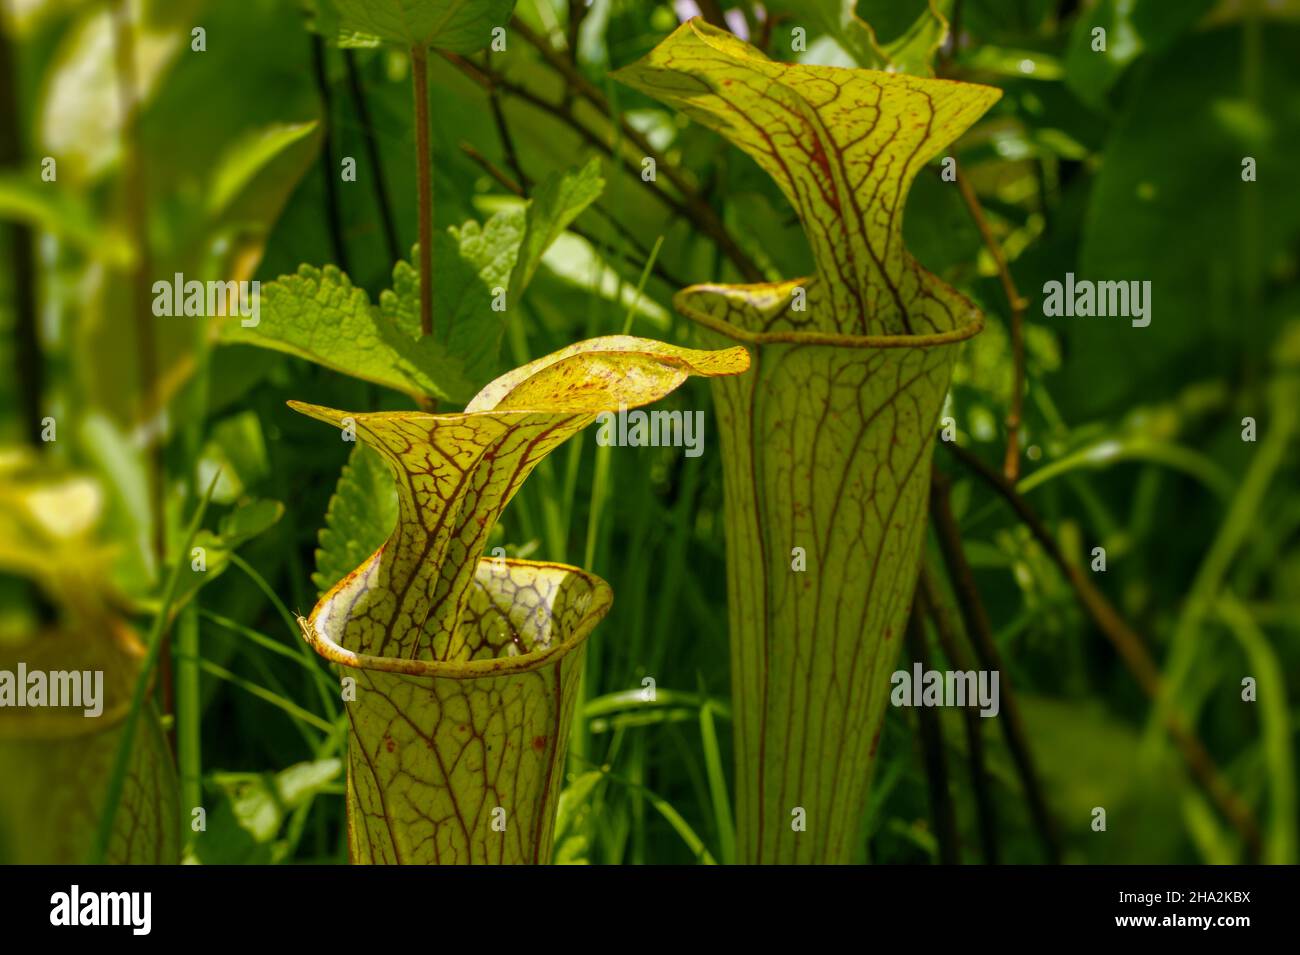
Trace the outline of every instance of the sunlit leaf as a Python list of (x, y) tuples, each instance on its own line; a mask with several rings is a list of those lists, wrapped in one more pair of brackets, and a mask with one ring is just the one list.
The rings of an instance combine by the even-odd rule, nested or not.
[(818, 268), (809, 279), (752, 286), (698, 287), (685, 293), (685, 304), (695, 311), (713, 313), (752, 332), (811, 331), (857, 335), (940, 333), (964, 324), (970, 303), (923, 271), (901, 244), (902, 210), (911, 181), (928, 160), (978, 118), (1001, 94), (994, 88), (867, 71), (776, 63), (734, 37), (697, 20), (684, 25), (641, 61), (616, 73), (623, 81), (678, 108), (697, 121), (720, 132), (748, 154), (777, 182), (802, 221)]
[(491, 31), (495, 27), (506, 27), (516, 0), (332, 0), (338, 15), (340, 28), (344, 34), (377, 37), (385, 41), (411, 46), (419, 44), (462, 53), (473, 53), (486, 47), (492, 39)]
[(948, 31), (947, 17), (951, 14), (952, 0), (929, 0), (924, 11), (898, 36), (885, 43), (879, 42), (875, 26), (880, 5), (893, 5), (895, 0), (864, 2), (857, 0), (778, 0), (770, 5), (774, 10), (812, 19), (861, 67), (923, 75), (933, 75), (933, 60)]
[(600, 158), (593, 158), (584, 166), (573, 172), (549, 177), (535, 190), (528, 206), (525, 232), (509, 283), (511, 301), (515, 299), (530, 282), (545, 252), (578, 215), (600, 196), (605, 184), (601, 174)]
[(215, 773), (207, 782), (213, 796), (205, 829), (193, 843), (194, 860), (204, 864), (267, 864), (282, 861), (286, 846), (275, 841), (288, 815), (326, 790), (339, 778), (343, 765), (339, 759), (325, 759), (293, 765), (275, 774)]
[[(303, 265), (294, 276), (285, 276), (262, 287), (258, 325), (246, 328), (239, 321), (229, 321), (222, 330), (223, 341), (234, 344), (253, 344), (301, 357), (345, 374), (416, 396), (425, 395), (448, 399), (465, 396), (470, 387), (460, 364), (435, 337), (419, 338), (384, 314), (336, 267), (317, 268)], [(401, 272), (394, 274), (400, 285), (410, 284)]]
[(251, 328), (232, 320), (222, 328), (223, 341), (258, 345), (292, 354), (355, 377), (398, 390), (415, 397), (428, 396), (462, 403), (474, 393), (471, 383), (495, 374), (506, 312), (497, 302), (510, 306), (525, 290), (547, 248), (604, 189), (598, 159), (578, 170), (546, 179), (528, 204), (499, 212), (482, 225), (473, 220), (435, 236), (433, 301), (434, 335), (420, 336), (418, 271), (405, 260), (394, 266), (392, 288), (382, 293), (377, 306), (337, 268), (301, 266), (296, 276), (286, 276), (262, 287), (259, 323)]
[[(929, 465), (938, 418), (950, 380), (956, 343), (978, 332), (983, 320), (970, 300), (923, 270), (903, 246), (901, 214), (915, 173), (998, 99), (997, 89), (873, 71), (775, 63), (736, 38), (696, 20), (684, 25), (642, 60), (617, 74), (623, 81), (684, 111), (746, 152), (776, 181), (800, 217), (817, 265), (814, 277), (761, 285), (696, 285), (677, 294), (677, 308), (707, 329), (707, 341), (741, 340), (752, 349), (754, 370), (743, 379), (720, 379), (712, 387), (723, 441), (737, 766), (737, 857), (740, 862), (848, 862), (854, 850), (890, 687), (889, 676), (910, 607), (927, 513)], [(806, 834), (791, 827), (791, 806), (806, 812)]]
[(608, 585), (585, 572), (565, 565), (481, 558), (494, 522), (531, 471), (551, 450), (593, 421), (598, 413), (654, 402), (691, 376), (739, 374), (749, 363), (743, 348), (708, 353), (622, 336), (585, 341), (527, 364), (491, 382), (458, 414), (385, 413), (355, 414), (295, 403), (296, 410), (341, 427), (355, 426), (357, 438), (380, 453), (398, 482), (398, 520), (387, 543), (325, 595), (302, 625), (308, 642), (356, 682), (355, 699), (349, 700), (350, 736), (349, 812), (352, 859), (357, 862), (548, 862), (574, 689), (588, 634), (609, 608)]

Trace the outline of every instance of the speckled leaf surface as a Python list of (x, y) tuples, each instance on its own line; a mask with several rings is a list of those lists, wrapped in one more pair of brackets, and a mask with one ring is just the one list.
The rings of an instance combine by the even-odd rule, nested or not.
[(347, 703), (351, 727), (348, 796), (350, 845), (354, 862), (421, 863), (548, 862), (574, 689), (586, 637), (611, 605), (606, 583), (578, 569), (557, 564), (481, 559), (489, 532), (505, 505), (544, 456), (604, 411), (650, 403), (678, 387), (689, 375), (737, 375), (749, 366), (744, 348), (700, 352), (622, 335), (581, 342), (512, 371), (488, 385), (458, 414), (390, 413), (357, 415), (296, 403), (296, 409), (344, 428), (350, 427), (388, 463), (398, 485), (398, 523), (385, 545), (325, 595), (302, 626), (309, 643), (356, 681), (356, 699)]
[[(737, 772), (737, 857), (748, 863), (848, 862), (854, 852), (894, 664), (913, 592), (926, 519), (928, 479), (935, 429), (949, 383), (955, 344), (978, 331), (983, 321), (969, 300), (922, 269), (902, 245), (902, 209), (916, 172), (995, 101), (999, 91), (979, 86), (881, 72), (780, 64), (728, 34), (691, 20), (620, 78), (681, 110), (744, 149), (776, 180), (800, 216), (817, 264), (813, 277), (755, 285), (704, 285), (682, 290), (675, 303), (712, 341), (741, 340), (752, 350), (751, 374), (713, 383), (723, 447)], [(807, 828), (795, 830), (800, 809)]]

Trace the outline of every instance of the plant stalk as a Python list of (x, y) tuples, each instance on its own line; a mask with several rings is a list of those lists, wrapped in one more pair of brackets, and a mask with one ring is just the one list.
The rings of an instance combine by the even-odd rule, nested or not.
[(427, 69), (428, 59), (427, 49), (417, 44), (411, 48), (414, 103), (416, 130), (416, 167), (418, 190), (418, 266), (420, 282), (420, 319), (421, 335), (432, 335), (432, 248), (433, 226), (432, 163), (430, 140), (430, 113)]

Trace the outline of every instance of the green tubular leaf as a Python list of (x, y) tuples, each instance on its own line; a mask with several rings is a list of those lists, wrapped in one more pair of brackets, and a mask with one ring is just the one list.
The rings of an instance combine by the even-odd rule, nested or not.
[[(685, 112), (750, 154), (778, 183), (802, 218), (818, 268), (809, 279), (751, 285), (702, 285), (678, 293), (676, 307), (706, 329), (709, 341), (740, 340), (750, 348), (753, 368), (743, 379), (720, 379), (712, 384), (723, 449), (736, 761), (736, 859), (742, 863), (848, 862), (853, 854), (890, 687), (889, 678), (910, 606), (925, 527), (933, 436), (951, 375), (955, 344), (979, 331), (983, 318), (966, 298), (923, 270), (902, 245), (901, 214), (911, 181), (924, 163), (972, 123), (1000, 94), (991, 88), (877, 72), (775, 63), (728, 34), (691, 20), (619, 77)], [(795, 806), (805, 812), (806, 831), (791, 826)]]
[[(871, 8), (879, 4), (861, 3), (856, 0), (777, 0), (769, 5), (769, 9), (790, 14), (810, 15), (820, 21), (822, 27), (859, 66), (872, 69), (886, 69), (927, 76), (933, 75), (933, 59), (948, 32), (947, 17), (951, 15), (952, 0), (929, 0), (926, 10), (898, 37), (887, 44), (879, 44), (873, 27), (866, 21), (872, 17)], [(867, 20), (858, 14), (860, 6), (866, 11)], [(883, 0), (892, 4), (895, 0)]]
[(489, 44), (493, 27), (506, 26), (516, 0), (333, 0), (342, 35), (369, 36), (406, 46), (419, 45), (430, 46), (465, 54), (477, 52)]
[[(106, 619), (98, 630), (78, 629), (40, 634), (32, 643), (2, 655), (0, 668), (14, 673), (20, 659), (30, 671), (101, 670), (104, 675), (101, 716), (87, 719), (79, 710), (32, 709), (7, 711), (0, 720), (0, 806), (0, 863), (82, 865), (96, 837), (106, 783), (112, 770), (143, 649), (133, 633), (121, 622)], [(137, 725), (118, 812), (103, 861), (110, 864), (167, 864), (179, 862), (179, 781), (156, 711), (150, 704)]]
[[(58, 610), (58, 621), (22, 630), (20, 643), (0, 646), (0, 670), (15, 674), (21, 661), (31, 671), (102, 671), (97, 716), (85, 716), (84, 708), (3, 707), (0, 714), (0, 864), (83, 864), (96, 838), (107, 782), (111, 775), (145, 650), (134, 632), (110, 607), (107, 568), (99, 562), (95, 533), (103, 492), (88, 478), (49, 478), (37, 460), (21, 457), (0, 463), (0, 567), (33, 583)], [(107, 836), (105, 862), (171, 864), (179, 860), (179, 783), (155, 710), (149, 706), (141, 715), (124, 775), (120, 812)]]
[[(728, 33), (695, 19), (682, 26), (644, 58), (615, 74), (622, 81), (685, 112), (689, 117), (723, 134), (772, 176), (801, 218), (818, 268), (807, 280), (737, 287), (697, 286), (682, 293), (682, 311), (707, 315), (753, 333), (812, 332), (857, 336), (947, 333), (967, 323), (974, 310), (968, 300), (922, 269), (902, 245), (902, 212), (909, 186), (919, 170), (996, 101), (1001, 92), (991, 87), (871, 71), (776, 63)], [(806, 292), (806, 309), (800, 310), (796, 290)]]
[(607, 584), (577, 568), (557, 564), (481, 559), (493, 523), (533, 468), (552, 450), (604, 411), (656, 401), (692, 375), (737, 375), (749, 366), (746, 350), (696, 351), (623, 335), (580, 342), (493, 380), (458, 414), (389, 413), (353, 414), (295, 402), (294, 409), (347, 429), (386, 460), (397, 482), (397, 524), (386, 543), (322, 597), (308, 620), (300, 620), (307, 642), (356, 680), (355, 700), (349, 700), (349, 838), (354, 863), (549, 862), (561, 770), (587, 635), (608, 609), (611, 597)]
[(393, 529), (397, 515), (397, 495), (387, 468), (379, 455), (364, 444), (357, 444), (340, 477), (326, 514), (326, 526), (320, 531), (313, 582), (321, 594), (325, 593), (381, 546)]

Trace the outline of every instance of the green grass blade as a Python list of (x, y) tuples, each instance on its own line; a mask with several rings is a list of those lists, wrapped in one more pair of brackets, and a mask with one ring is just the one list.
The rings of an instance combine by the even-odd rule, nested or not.
[(161, 601), (148, 635), (145, 656), (133, 691), (130, 708), (122, 724), (121, 735), (114, 758), (101, 811), (99, 825), (89, 859), (91, 865), (104, 864), (125, 785), (127, 770), (138, 723), (147, 699), (153, 673), (159, 658), (163, 637), (171, 611), (185, 557), (202, 522), (220, 473), (213, 477), (186, 530), (183, 546), (178, 550), (178, 558), (168, 574)]

